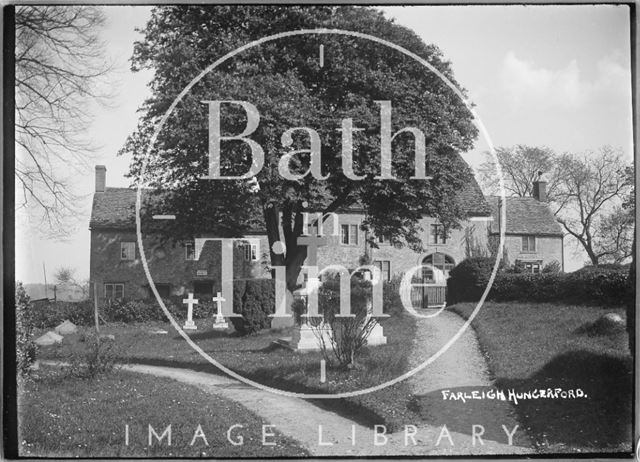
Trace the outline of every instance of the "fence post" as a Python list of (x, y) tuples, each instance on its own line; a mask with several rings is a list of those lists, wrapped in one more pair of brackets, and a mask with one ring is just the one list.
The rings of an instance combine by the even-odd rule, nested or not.
[(95, 281), (94, 284), (94, 311), (95, 325), (97, 340), (99, 343), (99, 321), (98, 300), (98, 285)]

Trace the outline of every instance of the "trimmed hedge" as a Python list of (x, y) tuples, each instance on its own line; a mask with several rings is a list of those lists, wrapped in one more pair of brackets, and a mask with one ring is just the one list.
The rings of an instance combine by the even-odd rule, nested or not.
[[(629, 296), (628, 274), (622, 269), (590, 267), (571, 273), (543, 273), (539, 274), (498, 272), (488, 296), (488, 300), (499, 301), (548, 302), (558, 302), (576, 304), (615, 306), (623, 305)], [(466, 301), (473, 302), (479, 300), (486, 287), (494, 261), (488, 258), (472, 258), (463, 261), (451, 271), (448, 281), (448, 305)]]
[(454, 304), (458, 302), (475, 301), (480, 299), (488, 283), (493, 267), (495, 263), (495, 259), (488, 257), (473, 257), (464, 260), (450, 271), (447, 283), (447, 304)]
[(618, 306), (623, 304), (628, 296), (627, 274), (615, 271), (600, 272), (591, 271), (589, 272), (530, 274), (498, 274), (492, 287), (489, 298), (495, 301), (509, 301), (513, 300), (537, 302), (560, 302), (576, 304)]
[(230, 319), (236, 331), (241, 335), (248, 335), (270, 327), (272, 319), (268, 315), (274, 313), (275, 309), (275, 280), (268, 278), (258, 279), (235, 280), (233, 300), (234, 304), (234, 313), (242, 314), (242, 317), (231, 317)]

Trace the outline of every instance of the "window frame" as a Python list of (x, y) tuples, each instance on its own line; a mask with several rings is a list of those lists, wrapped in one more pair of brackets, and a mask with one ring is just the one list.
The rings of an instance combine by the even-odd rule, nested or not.
[(436, 223), (432, 223), (430, 226), (430, 243), (436, 245), (441, 245), (447, 244), (447, 237), (444, 225)]
[(259, 244), (255, 243), (248, 242), (243, 244), (243, 253), (244, 261), (255, 262), (259, 260), (258, 255), (258, 245)]
[[(537, 249), (536, 236), (534, 235), (525, 235), (521, 236), (521, 252), (526, 253), (536, 253)], [(529, 244), (533, 243), (533, 245), (532, 246)]]
[[(340, 241), (341, 245), (346, 246), (357, 246), (359, 242), (359, 224), (348, 224), (340, 224)], [(346, 237), (346, 242), (344, 241)]]
[[(123, 261), (134, 261), (136, 258), (136, 243), (131, 241), (124, 241), (119, 243), (121, 244), (120, 248), (120, 260)], [(132, 249), (132, 255), (129, 259), (126, 254), (125, 250), (129, 251), (127, 250)]]
[[(104, 294), (104, 298), (107, 300), (120, 300), (124, 299), (124, 283), (104, 283), (103, 286)], [(121, 296), (119, 297), (116, 296), (116, 288), (119, 286), (121, 289)], [(108, 286), (111, 286), (111, 297), (108, 296)]]
[[(392, 278), (392, 270), (391, 272), (392, 267), (391, 260), (374, 260), (373, 265), (377, 267), (380, 272), (382, 280), (385, 281), (390, 281)], [(383, 267), (386, 262), (387, 266), (388, 266), (386, 278), (385, 276), (385, 272)]]
[[(193, 242), (187, 242), (184, 244), (185, 250), (185, 260), (188, 261), (194, 261), (196, 260), (195, 255), (195, 243)], [(191, 254), (191, 258), (189, 258), (190, 256), (190, 252)]]

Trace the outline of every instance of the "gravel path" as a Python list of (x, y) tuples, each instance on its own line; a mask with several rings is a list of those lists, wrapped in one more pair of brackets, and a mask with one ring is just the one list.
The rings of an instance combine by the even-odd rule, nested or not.
[[(250, 387), (231, 378), (188, 370), (142, 365), (122, 366), (126, 370), (172, 378), (240, 403), (272, 424), (280, 432), (297, 440), (315, 456), (428, 455), (509, 454), (521, 454), (533, 452), (529, 447), (528, 440), (516, 432), (513, 445), (509, 445), (502, 424), (510, 431), (517, 425), (509, 405), (496, 401), (463, 402), (443, 400), (441, 390), (460, 391), (490, 387), (491, 381), (473, 330), (468, 329), (446, 353), (420, 373), (409, 379), (415, 394), (414, 404), (428, 423), (377, 438), (379, 445), (374, 444), (374, 430), (353, 422), (332, 412), (324, 410), (302, 399), (286, 397)], [(435, 318), (418, 320), (418, 334), (415, 339), (410, 361), (413, 366), (421, 363), (449, 339), (463, 325), (463, 320), (455, 314), (445, 311)], [(472, 440), (472, 425), (483, 425), (484, 432), (480, 439)], [(352, 437), (355, 432), (355, 443)]]

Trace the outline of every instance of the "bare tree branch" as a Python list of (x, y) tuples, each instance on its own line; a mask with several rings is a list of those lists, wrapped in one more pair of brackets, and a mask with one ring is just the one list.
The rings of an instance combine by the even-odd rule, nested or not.
[(17, 6), (15, 20), (16, 46), (15, 93), (16, 131), (16, 189), (22, 189), (15, 194), (25, 199), (19, 204), (31, 226), (37, 226), (42, 233), (50, 237), (65, 238), (70, 232), (73, 222), (78, 216), (79, 195), (74, 191), (74, 178), (87, 173), (91, 166), (91, 158), (97, 147), (85, 136), (92, 120), (89, 102), (104, 104), (110, 95), (110, 86), (104, 78), (113, 68), (105, 59), (104, 45), (99, 39), (99, 32), (105, 21), (101, 8), (94, 6), (25, 6)]

